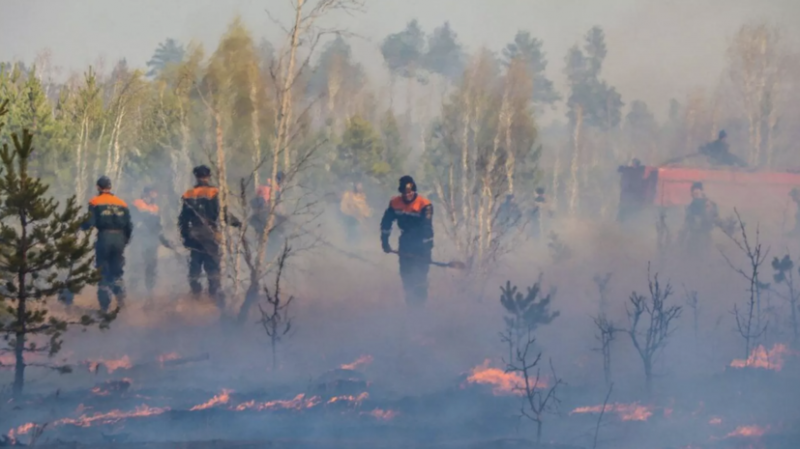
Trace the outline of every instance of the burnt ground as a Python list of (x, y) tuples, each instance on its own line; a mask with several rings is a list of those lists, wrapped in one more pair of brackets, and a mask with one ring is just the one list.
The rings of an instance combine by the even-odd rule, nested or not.
[[(328, 448), (510, 448), (533, 447), (535, 425), (519, 418), (520, 397), (496, 394), (491, 386), (467, 383), (465, 375), (452, 377), (452, 387), (417, 395), (402, 395), (360, 370), (335, 369), (311, 379), (260, 389), (224, 393), (196, 388), (149, 388), (141, 380), (147, 373), (134, 368), (78, 374), (94, 376), (95, 386), (30, 397), (2, 408), (2, 425), (9, 429), (33, 422), (44, 427), (40, 434), (33, 428), (4, 443), (45, 447), (193, 448), (252, 447), (321, 449)], [(796, 449), (800, 446), (799, 395), (796, 382), (788, 371), (728, 369), (693, 386), (691, 394), (652, 397), (650, 401), (637, 401), (650, 412), (644, 421), (624, 421), (619, 414), (608, 410), (603, 418), (597, 447), (617, 448), (768, 449)], [(603, 392), (569, 384), (561, 392), (560, 414), (546, 417), (543, 448), (579, 449), (592, 447), (598, 414), (570, 414), (575, 407), (602, 404)], [(213, 359), (160, 368), (162, 375), (177, 378), (189, 376), (203, 365), (213, 365)], [(764, 435), (731, 436), (741, 426), (759, 426)], [(637, 399), (622, 388), (611, 402), (623, 403)], [(587, 402), (588, 396), (601, 399)]]

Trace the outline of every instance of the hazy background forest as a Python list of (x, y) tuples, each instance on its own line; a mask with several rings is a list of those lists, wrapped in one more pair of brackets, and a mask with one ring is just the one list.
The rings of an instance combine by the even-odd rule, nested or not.
[[(652, 165), (673, 155), (690, 152), (725, 127), (735, 152), (749, 158), (750, 152), (763, 151), (769, 164), (789, 163), (798, 108), (795, 99), (797, 64), (792, 55), (796, 38), (791, 27), (772, 26), (794, 3), (706, 2), (683, 9), (660, 6), (655, 2), (615, 2), (586, 7), (579, 2), (499, 8), (485, 26), (479, 25), (484, 5), (479, 2), (447, 12), (448, 2), (438, 2), (423, 13), (404, 12), (404, 22), (419, 18), (419, 22), (399, 23), (398, 6), (370, 5), (366, 15), (325, 17), (322, 23), (344, 37), (324, 36), (293, 99), (301, 108), (309, 104), (306, 140), (323, 133), (326, 139), (314, 177), (328, 181), (358, 172), (376, 184), (392, 185), (398, 173), (408, 171), (422, 177), (422, 155), (436, 150), (435, 128), (468, 74), (485, 69), (478, 87), (501, 98), (504, 84), (529, 92), (530, 105), (520, 105), (536, 124), (529, 137), (542, 149), (540, 183), (548, 186), (559, 208), (572, 211), (578, 205), (597, 205), (606, 215), (613, 209), (615, 165), (636, 157)], [(229, 98), (225, 129), (231, 167), (254, 152), (254, 129), (263, 153), (269, 152), (276, 103), (268, 71), (276, 46), (281, 47), (281, 30), (267, 15), (281, 16), (283, 6), (250, 2), (225, 2), (225, 14), (214, 14), (220, 7), (195, 3), (180, 23), (169, 23), (170, 7), (83, 2), (79, 8), (30, 2), (3, 5), (2, 94), (13, 102), (6, 134), (36, 124), (41, 168), (63, 192), (74, 188), (82, 198), (90, 194), (92, 181), (102, 172), (113, 176), (120, 193), (133, 193), (146, 183), (165, 178), (164, 168), (180, 168), (206, 161), (211, 137), (206, 133), (208, 116), (195, 86), (209, 79), (215, 61), (225, 65), (219, 83)], [(50, 33), (34, 35), (11, 17), (37, 17)], [(747, 59), (747, 40), (768, 39), (763, 60)], [(331, 162), (344, 152), (365, 152), (357, 167), (337, 167)], [(79, 10), (90, 28), (66, 31), (63, 25)], [(575, 109), (579, 105), (585, 110), (583, 128), (575, 154)], [(764, 92), (746, 92), (747, 76), (765, 78)], [(761, 120), (762, 148), (756, 150), (749, 120)], [(508, 77), (507, 68), (515, 57), (525, 66), (518, 77)], [(502, 26), (502, 18), (512, 16), (517, 23), (528, 15), (532, 25)], [(180, 193), (191, 180), (178, 173), (171, 188)], [(190, 160), (176, 166), (175, 153), (183, 144)], [(577, 153), (579, 174), (577, 189), (569, 171)], [(753, 95), (765, 96), (765, 110), (754, 112)], [(189, 125), (191, 138), (181, 144), (180, 125)], [(128, 19), (109, 29), (114, 15)], [(687, 11), (684, 17), (666, 20), (679, 11)], [(391, 17), (395, 29), (380, 26)], [(609, 181), (608, 188), (594, 189), (602, 181)], [(245, 18), (231, 23), (237, 10)], [(639, 35), (636, 46), (624, 40)], [(159, 43), (147, 51), (143, 42)], [(129, 29), (138, 20), (144, 28)], [(211, 30), (224, 31), (217, 39)], [(596, 24), (602, 32), (589, 33)], [(432, 191), (432, 182), (420, 182)], [(766, 19), (766, 29), (756, 29)]]
[[(755, 408), (728, 405), (729, 385), (708, 388), (733, 359), (749, 356), (794, 338), (785, 307), (797, 307), (766, 292), (763, 316), (771, 327), (743, 349), (730, 310), (746, 298), (744, 281), (717, 253), (689, 259), (656, 244), (656, 217), (646, 217), (637, 229), (621, 229), (615, 221), (619, 197), (618, 167), (638, 158), (648, 166), (694, 152), (725, 128), (732, 151), (759, 170), (800, 169), (800, 35), (791, 18), (800, 16), (800, 3), (792, 0), (634, 1), (377, 1), (334, 0), (308, 3), (301, 16), (278, 1), (85, 2), (7, 2), (0, 8), (0, 99), (10, 100), (0, 143), (27, 127), (35, 134), (33, 168), (59, 200), (76, 194), (82, 204), (94, 194), (94, 182), (101, 174), (111, 177), (116, 195), (131, 201), (149, 184), (161, 189), (164, 224), (173, 242), (180, 195), (193, 184), (192, 166), (211, 165), (222, 199), (236, 216), (247, 217), (255, 188), (282, 171), (288, 174), (282, 207), (292, 224), (284, 234), (294, 249), (282, 288), (299, 299), (291, 306), (295, 326), (283, 344), (279, 367), (270, 364), (262, 330), (251, 327), (252, 315), (238, 331), (213, 326), (214, 306), (184, 301), (186, 263), (172, 252), (161, 251), (157, 313), (141, 309), (134, 235), (127, 277), (133, 299), (105, 339), (91, 333), (70, 336), (69, 358), (160, 360), (163, 353), (212, 353), (213, 369), (192, 369), (180, 382), (147, 370), (142, 377), (164, 389), (196, 388), (180, 400), (231, 387), (247, 391), (283, 381), (297, 391), (298, 379), (370, 354), (372, 375), (398, 395), (430, 393), (445, 412), (429, 406), (435, 428), (443, 415), (461, 433), (484, 403), (462, 409), (451, 390), (456, 373), (478, 373), (499, 361), (507, 348), (496, 336), (507, 310), (497, 306), (498, 284), (511, 278), (522, 290), (538, 281), (559, 288), (554, 305), (558, 327), (537, 323), (536, 337), (560, 376), (576, 387), (567, 391), (569, 407), (602, 402), (607, 384), (618, 381), (612, 401), (640, 401), (683, 418), (630, 434), (621, 426), (608, 447), (646, 447), (669, 429), (693, 429), (706, 442), (707, 429), (695, 429), (723, 416), (730, 433), (769, 414), (775, 429), (790, 429), (797, 417), (778, 406), (794, 372), (787, 369)], [(409, 314), (402, 303), (396, 258), (380, 254), (377, 221), (403, 174), (411, 174), (435, 208), (436, 258), (466, 261), (470, 271), (431, 271), (431, 299), (422, 315)], [(625, 326), (632, 290), (647, 293), (650, 267), (676, 286), (671, 300), (685, 308), (680, 330), (656, 367), (656, 394), (643, 394), (640, 356), (628, 342), (614, 351), (614, 368), (601, 371), (599, 350), (611, 348), (602, 320)], [(225, 229), (225, 278), (229, 309), (238, 308), (250, 294), (273, 282), (278, 251), (252, 254), (258, 235)], [(535, 187), (545, 187), (554, 213), (545, 220), (555, 239), (531, 239), (529, 222), (506, 228), (498, 222), (503, 200), (512, 193), (524, 212), (531, 210)], [(337, 212), (342, 193), (354, 180), (364, 184), (373, 215), (355, 244), (343, 239)], [(747, 262), (731, 239), (715, 233), (715, 243), (736, 265)], [(62, 388), (63, 378), (33, 370), (38, 390)], [(564, 442), (575, 436), (574, 423), (566, 418), (552, 434)], [(781, 253), (797, 250), (784, 235), (764, 235)], [(713, 396), (701, 420), (694, 419), (698, 391)], [(511, 432), (511, 418), (497, 429), (467, 429), (477, 434)], [(231, 429), (208, 429), (207, 437), (227, 436)], [(84, 292), (80, 306), (95, 307), (93, 295)], [(74, 385), (90, 385), (94, 379), (75, 375)], [(500, 384), (508, 373), (496, 368), (491, 373)], [(338, 7), (316, 11), (313, 6), (327, 3)], [(324, 418), (319, 430), (336, 426)]]

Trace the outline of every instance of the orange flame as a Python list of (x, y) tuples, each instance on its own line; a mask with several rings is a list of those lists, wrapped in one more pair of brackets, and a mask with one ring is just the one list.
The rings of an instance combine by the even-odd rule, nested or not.
[(739, 426), (732, 432), (725, 436), (729, 438), (734, 437), (760, 437), (764, 435), (769, 428), (763, 428), (756, 425), (752, 425), (750, 426)]
[(370, 396), (367, 392), (364, 392), (355, 397), (350, 395), (346, 396), (339, 396), (331, 398), (327, 403), (328, 404), (345, 401), (353, 403), (358, 405)]
[(237, 405), (233, 410), (240, 411), (252, 409), (260, 411), (263, 410), (290, 409), (299, 410), (312, 408), (320, 403), (320, 398), (317, 396), (306, 398), (304, 394), (298, 394), (296, 397), (290, 400), (276, 400), (263, 403), (257, 403), (253, 400)]
[(709, 420), (709, 424), (712, 425), (718, 425), (722, 423), (722, 419), (718, 417), (713, 417)]
[(603, 405), (579, 407), (570, 412), (570, 414), (596, 413), (607, 412), (613, 412), (617, 413), (622, 421), (646, 421), (652, 414), (653, 406), (642, 406), (637, 403), (627, 404), (622, 404), (616, 403), (614, 404), (607, 404), (603, 410)]
[(373, 362), (373, 357), (370, 355), (362, 355), (355, 361), (349, 364), (344, 364), (340, 366), (341, 369), (350, 370), (355, 370), (362, 366), (368, 365)]
[(392, 410), (385, 410), (377, 408), (368, 413), (369, 415), (377, 419), (387, 421), (393, 419), (398, 413)]
[(35, 423), (30, 422), (22, 425), (16, 428), (12, 428), (8, 433), (8, 437), (14, 442), (16, 442), (16, 438), (21, 435), (27, 434), (36, 427)]
[[(490, 360), (486, 359), (483, 364), (472, 368), (466, 382), (473, 384), (477, 384), (492, 385), (493, 394), (498, 395), (511, 394), (522, 395), (525, 388), (525, 383), (523, 378), (517, 373), (507, 373), (503, 370), (498, 368), (489, 368)], [(540, 379), (538, 387), (546, 387), (546, 383)]]
[[(53, 422), (50, 426), (56, 426), (68, 424), (75, 425), (81, 427), (88, 427), (97, 424), (111, 424), (127, 418), (151, 416), (159, 415), (171, 410), (167, 407), (163, 408), (151, 407), (143, 405), (131, 411), (126, 412), (118, 410), (114, 410), (104, 413), (98, 413), (91, 416), (82, 415), (78, 418), (64, 418)], [(23, 434), (29, 432), (34, 426), (29, 423), (16, 429), (18, 434)]]
[(189, 411), (196, 411), (203, 410), (214, 407), (218, 405), (225, 404), (229, 402), (230, 398), (230, 394), (233, 390), (223, 389), (221, 393), (213, 397), (208, 401), (202, 404), (192, 407)]
[(736, 368), (743, 368), (747, 367), (765, 369), (780, 371), (784, 363), (784, 357), (790, 353), (785, 344), (775, 344), (768, 352), (761, 344), (752, 350), (747, 360), (737, 359), (732, 361), (730, 366)]

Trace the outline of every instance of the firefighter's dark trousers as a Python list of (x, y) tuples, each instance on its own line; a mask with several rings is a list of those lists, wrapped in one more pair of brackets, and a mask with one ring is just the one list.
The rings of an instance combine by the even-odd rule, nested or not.
[(411, 306), (421, 306), (427, 301), (428, 285), (428, 274), (430, 266), (432, 248), (430, 244), (426, 244), (419, 238), (407, 237), (404, 233), (400, 238), (398, 247), (400, 274), (404, 289), (407, 304)]
[(358, 220), (354, 217), (342, 214), (342, 219), (346, 234), (347, 242), (350, 244), (357, 244), (360, 239), (360, 224)]
[(196, 296), (202, 294), (202, 286), (200, 282), (200, 276), (204, 270), (208, 280), (208, 291), (210, 296), (219, 303), (224, 300), (221, 290), (221, 275), (220, 271), (221, 253), (218, 243), (214, 242), (202, 242), (202, 244), (194, 244), (187, 246), (190, 251), (189, 270), (189, 282), (192, 293)]
[(125, 234), (120, 231), (99, 231), (95, 247), (95, 263), (100, 272), (101, 278), (98, 287), (98, 301), (101, 309), (106, 312), (111, 304), (112, 295), (116, 297), (119, 306), (124, 305), (125, 291), (123, 279), (125, 259), (124, 254), (126, 243)]
[(148, 242), (142, 247), (141, 254), (144, 271), (144, 281), (148, 294), (152, 294), (155, 286), (158, 260), (158, 249), (159, 245), (158, 242)]

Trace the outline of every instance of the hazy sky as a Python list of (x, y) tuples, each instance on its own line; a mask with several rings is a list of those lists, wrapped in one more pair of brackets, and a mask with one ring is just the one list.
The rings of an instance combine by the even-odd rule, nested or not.
[[(401, 30), (407, 21), (416, 17), (427, 32), (448, 20), (469, 50), (484, 46), (498, 50), (511, 40), (517, 30), (524, 29), (543, 40), (549, 62), (548, 71), (559, 87), (563, 86), (562, 74), (564, 56), (569, 47), (577, 42), (591, 26), (600, 25), (606, 30), (609, 51), (605, 68), (605, 78), (621, 92), (626, 103), (634, 99), (644, 99), (663, 117), (670, 97), (682, 98), (693, 87), (712, 85), (719, 78), (725, 62), (725, 49), (732, 35), (741, 24), (750, 19), (763, 19), (787, 25), (788, 39), (798, 40), (800, 30), (789, 21), (800, 19), (800, 0), (367, 0), (367, 11), (354, 17), (339, 15), (327, 22), (356, 33), (364, 38), (353, 43), (356, 58), (366, 66), (371, 77), (382, 83), (386, 79), (378, 47), (384, 35)], [(229, 22), (238, 12), (257, 36), (264, 36), (277, 43), (281, 31), (269, 20), (266, 9), (279, 18), (289, 18), (288, 0), (0, 0), (0, 60), (19, 59), (31, 62), (37, 53), (46, 48), (52, 51), (55, 64), (72, 70), (82, 70), (102, 55), (110, 62), (125, 56), (131, 65), (143, 67), (160, 41), (171, 36), (185, 43), (195, 38), (212, 49)]]

